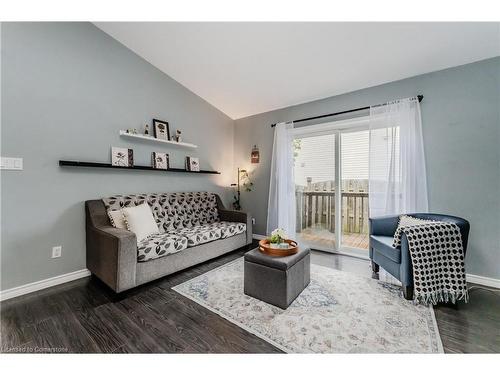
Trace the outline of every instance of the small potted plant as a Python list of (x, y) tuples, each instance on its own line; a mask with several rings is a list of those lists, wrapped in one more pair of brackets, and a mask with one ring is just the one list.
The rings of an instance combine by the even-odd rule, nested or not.
[(288, 248), (288, 243), (285, 242), (286, 237), (286, 233), (284, 229), (282, 228), (278, 228), (274, 230), (273, 230), (271, 234), (271, 236), (269, 240), (270, 246), (272, 248)]

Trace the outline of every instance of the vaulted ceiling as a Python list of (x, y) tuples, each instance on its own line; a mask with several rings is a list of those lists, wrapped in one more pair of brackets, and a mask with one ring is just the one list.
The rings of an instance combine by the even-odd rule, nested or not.
[(464, 64), (500, 55), (500, 23), (175, 23), (97, 22), (96, 26), (195, 93), (234, 119), (348, 92), (450, 67)]

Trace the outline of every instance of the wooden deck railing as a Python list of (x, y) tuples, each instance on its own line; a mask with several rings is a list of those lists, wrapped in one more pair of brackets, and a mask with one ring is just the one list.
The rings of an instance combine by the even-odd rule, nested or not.
[[(331, 233), (335, 232), (335, 217), (336, 213), (335, 204), (335, 191), (296, 191), (297, 212), (296, 229), (298, 233), (304, 229), (310, 227), (314, 227), (320, 224), (323, 228), (328, 229)], [(368, 192), (343, 192), (341, 193), (342, 199), (341, 209), (342, 221), (342, 231), (345, 233), (368, 233)]]

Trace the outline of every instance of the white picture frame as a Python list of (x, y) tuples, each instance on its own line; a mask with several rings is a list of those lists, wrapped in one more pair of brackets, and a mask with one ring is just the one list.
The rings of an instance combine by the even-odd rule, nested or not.
[(111, 147), (111, 162), (112, 166), (127, 167), (132, 167), (133, 165), (133, 150), (131, 149), (119, 147)]
[(199, 172), (200, 170), (199, 158), (193, 157), (189, 157), (188, 161), (189, 163), (189, 170), (195, 172)]
[(168, 153), (158, 152), (152, 152), (152, 167), (156, 169), (168, 170), (169, 168), (169, 155)]

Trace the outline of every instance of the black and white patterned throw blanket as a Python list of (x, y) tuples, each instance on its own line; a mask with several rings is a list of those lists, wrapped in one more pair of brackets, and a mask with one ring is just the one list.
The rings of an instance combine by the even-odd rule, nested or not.
[(427, 304), (436, 304), (440, 302), (455, 302), (461, 299), (468, 303), (468, 294), (466, 282), (462, 241), (459, 227), (455, 224), (435, 221), (422, 221), (422, 223), (414, 223), (407, 225), (400, 225), (396, 231), (394, 238), (395, 246), (400, 243), (403, 232), (407, 237), (413, 267), (414, 283), (414, 298), (416, 302)]

